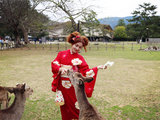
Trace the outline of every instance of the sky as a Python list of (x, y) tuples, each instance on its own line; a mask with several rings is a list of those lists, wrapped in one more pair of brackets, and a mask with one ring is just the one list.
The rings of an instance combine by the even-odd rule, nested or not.
[(95, 6), (94, 8), (94, 12), (95, 10), (97, 14), (97, 18), (112, 17), (119, 17), (132, 16), (132, 14), (131, 13), (139, 7), (139, 4), (143, 4), (144, 2), (149, 3), (151, 3), (151, 5), (156, 5), (157, 7), (156, 12), (157, 10), (157, 15), (160, 15), (160, 0), (81, 0), (82, 5), (91, 5)]
[[(139, 7), (139, 4), (143, 4), (144, 2), (149, 3), (151, 3), (151, 5), (156, 5), (157, 7), (156, 12), (157, 10), (157, 15), (160, 15), (160, 0), (74, 0), (74, 4), (76, 2), (77, 5), (81, 7), (85, 7), (84, 8), (88, 6), (92, 6), (90, 7), (97, 13), (97, 17), (98, 19), (102, 18), (111, 17), (121, 17), (132, 16), (132, 14), (131, 13)], [(58, 14), (57, 16), (53, 16), (53, 14), (49, 13), (44, 13), (47, 14), (53, 21), (55, 18), (59, 18)]]

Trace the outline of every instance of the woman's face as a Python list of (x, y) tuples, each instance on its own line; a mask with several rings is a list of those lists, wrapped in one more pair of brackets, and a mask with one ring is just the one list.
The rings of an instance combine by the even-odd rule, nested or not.
[(73, 54), (74, 53), (79, 53), (81, 50), (83, 46), (82, 42), (78, 42), (78, 43), (73, 44), (71, 48)]

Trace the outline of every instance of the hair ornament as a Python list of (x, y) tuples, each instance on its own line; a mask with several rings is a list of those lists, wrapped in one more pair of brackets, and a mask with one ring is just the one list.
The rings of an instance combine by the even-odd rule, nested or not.
[(80, 38), (80, 36), (78, 34), (77, 36), (72, 38), (73, 42), (74, 41), (78, 38)]

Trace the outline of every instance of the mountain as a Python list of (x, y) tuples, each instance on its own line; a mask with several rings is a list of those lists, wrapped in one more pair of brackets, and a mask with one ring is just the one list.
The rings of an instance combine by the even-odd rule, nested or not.
[(98, 19), (101, 24), (107, 24), (111, 26), (113, 30), (114, 28), (118, 23), (118, 22), (120, 19), (124, 19), (124, 21), (126, 25), (130, 23), (126, 20), (128, 19), (132, 19), (132, 16), (129, 16), (125, 17), (110, 17)]

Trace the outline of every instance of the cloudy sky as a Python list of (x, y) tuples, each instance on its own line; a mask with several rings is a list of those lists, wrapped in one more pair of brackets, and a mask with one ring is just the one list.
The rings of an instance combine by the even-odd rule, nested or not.
[(153, 4), (151, 5), (155, 5), (157, 6), (157, 10), (158, 14), (156, 15), (160, 15), (160, 0), (81, 0), (81, 2), (84, 6), (87, 5), (93, 5), (95, 6), (94, 9), (98, 15), (97, 17), (99, 18), (110, 17), (122, 17), (129, 16), (133, 15), (131, 13), (139, 7), (139, 4), (143, 4), (144, 2), (149, 3)]
[[(74, 3), (78, 4), (75, 6), (77, 7), (77, 5), (82, 7), (93, 6), (91, 7), (97, 14), (97, 18), (100, 19), (98, 18), (113, 17), (122, 17), (129, 16), (133, 15), (131, 13), (139, 7), (139, 4), (143, 4), (144, 2), (149, 3), (151, 3), (151, 5), (156, 5), (157, 7), (156, 12), (157, 10), (157, 15), (160, 15), (160, 0), (74, 0)], [(58, 16), (54, 16), (54, 15), (50, 13), (45, 13), (53, 20), (55, 20), (55, 18), (62, 18)], [(41, 6), (38, 7), (41, 8)], [(62, 19), (60, 20), (64, 21)]]

